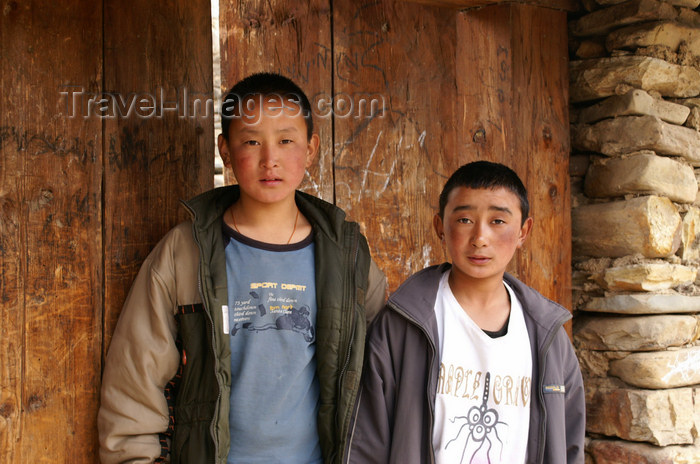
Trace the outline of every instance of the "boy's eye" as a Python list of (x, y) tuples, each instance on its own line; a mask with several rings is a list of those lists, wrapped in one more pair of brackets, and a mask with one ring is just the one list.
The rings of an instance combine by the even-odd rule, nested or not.
[(500, 219), (495, 219), (494, 218), (493, 223), (498, 224), (505, 224), (506, 222), (504, 220)]
[(459, 218), (457, 221), (458, 223), (463, 224), (470, 224), (472, 221), (468, 218)]
[(294, 142), (290, 139), (284, 139), (280, 141), (280, 144), (288, 144)]
[(259, 142), (255, 140), (247, 140), (243, 142), (245, 146), (246, 145), (253, 146), (259, 145)]

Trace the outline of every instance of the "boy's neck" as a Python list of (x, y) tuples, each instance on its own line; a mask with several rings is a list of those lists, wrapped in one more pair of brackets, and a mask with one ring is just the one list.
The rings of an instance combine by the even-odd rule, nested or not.
[(503, 276), (486, 279), (475, 279), (464, 276), (459, 276), (456, 272), (451, 272), (448, 281), (453, 294), (464, 311), (481, 329), (489, 331), (498, 331), (507, 323), (510, 312), (510, 297), (503, 281)]
[(230, 206), (224, 214), (224, 221), (232, 228), (241, 234), (257, 241), (273, 244), (284, 244), (295, 243), (308, 236), (311, 230), (311, 226), (303, 215), (299, 211), (293, 198), (289, 201), (270, 204), (247, 201), (242, 196), (238, 201)]

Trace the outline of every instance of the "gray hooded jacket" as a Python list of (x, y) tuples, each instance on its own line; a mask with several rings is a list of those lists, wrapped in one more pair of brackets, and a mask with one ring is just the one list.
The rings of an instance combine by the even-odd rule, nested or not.
[[(427, 268), (413, 275), (393, 294), (370, 328), (362, 384), (351, 429), (349, 462), (361, 464), (376, 463), (395, 463), (406, 464), (435, 462), (432, 440), (436, 389), (440, 364), (437, 348), (438, 331), (434, 309), (440, 278), (451, 266), (445, 264)], [(529, 434), (526, 463), (531, 464), (584, 463), (585, 405), (582, 378), (577, 358), (563, 325), (571, 316), (568, 311), (506, 273), (504, 279), (514, 291), (522, 305), (531, 344), (532, 364), (532, 386)]]

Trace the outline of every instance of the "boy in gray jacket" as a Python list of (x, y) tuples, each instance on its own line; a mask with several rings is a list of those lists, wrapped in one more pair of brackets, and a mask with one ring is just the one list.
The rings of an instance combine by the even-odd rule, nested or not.
[(504, 272), (509, 262), (532, 228), (526, 189), (516, 174), (504, 165), (480, 161), (461, 166), (447, 182), (440, 196), (440, 210), (434, 219), (434, 228), (448, 250), (452, 262), (430, 267), (412, 276), (393, 294), (369, 331), (363, 378), (350, 439), (349, 463), (555, 463), (584, 463), (585, 402), (580, 367), (563, 325), (571, 316), (568, 311)]

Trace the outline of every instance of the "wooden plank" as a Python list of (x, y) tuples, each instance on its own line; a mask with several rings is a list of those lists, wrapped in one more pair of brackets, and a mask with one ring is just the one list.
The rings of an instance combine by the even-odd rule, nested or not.
[(518, 257), (518, 265), (532, 286), (541, 290), (544, 295), (572, 310), (570, 187), (569, 167), (570, 143), (568, 96), (568, 57), (566, 12), (519, 5), (513, 7), (514, 60), (513, 65), (517, 133), (515, 137), (514, 156), (520, 157), (525, 153), (530, 154), (526, 181), (531, 191), (532, 214), (537, 224), (528, 247)]
[(329, 111), (323, 104), (334, 97), (331, 77), (333, 62), (331, 43), (330, 0), (313, 0), (302, 2), (288, 2), (281, 0), (254, 0), (245, 2), (220, 2), (220, 17), (222, 96), (238, 81), (254, 72), (277, 72), (294, 80), (308, 96), (314, 108), (314, 124), (321, 141), (318, 159), (309, 169), (301, 190), (333, 202), (333, 155), (332, 122)]
[(421, 3), (427, 5), (463, 10), (488, 6), (515, 4), (525, 5), (555, 9), (557, 10), (574, 12), (581, 10), (581, 3), (577, 0), (400, 0), (398, 1), (413, 3)]
[[(360, 2), (342, 0), (333, 3), (335, 73), (333, 86), (338, 94), (347, 95), (355, 106), (355, 111), (335, 114), (335, 160), (337, 204), (362, 225), (378, 263), (387, 275), (391, 291), (411, 274), (427, 265), (445, 260), (444, 251), (432, 227), (432, 219), (437, 210), (439, 193), (447, 178), (463, 160), (457, 145), (454, 109), (456, 96), (454, 68), (455, 46), (455, 15), (416, 4), (398, 4), (389, 0)], [(359, 112), (358, 107), (363, 98), (380, 100), (374, 113)]]
[(502, 5), (460, 13), (457, 30), (457, 86), (463, 108), (461, 121), (463, 139), (457, 140), (477, 157), (506, 163), (519, 173), (530, 193), (531, 211), (535, 224), (532, 234), (512, 264), (512, 272), (547, 296), (571, 309), (571, 239), (568, 158), (569, 153), (566, 18), (564, 12), (524, 5)]
[(514, 108), (513, 91), (513, 65), (511, 27), (509, 7), (493, 7), (474, 12), (458, 14), (456, 41), (458, 45), (456, 55), (457, 92), (460, 118), (456, 125), (462, 129), (457, 143), (466, 148), (471, 160), (482, 159), (507, 164), (522, 176), (523, 172), (519, 165), (526, 162), (526, 157), (512, 158), (512, 144), (513, 115), (518, 109)]
[[(209, 2), (190, 2), (186, 0), (172, 0), (158, 4), (144, 0), (126, 2), (106, 2), (105, 7), (104, 35), (105, 45), (105, 90), (109, 95), (107, 107), (117, 117), (104, 119), (105, 181), (104, 227), (105, 247), (105, 320), (104, 328), (106, 349), (124, 299), (142, 262), (158, 240), (176, 223), (189, 217), (179, 202), (213, 187), (214, 164), (212, 80), (211, 17)], [(211, 106), (207, 113), (206, 106), (208, 99)]]
[(102, 165), (101, 121), (72, 115), (60, 93), (69, 85), (78, 85), (94, 93), (100, 90), (102, 58), (101, 5), (85, 0), (61, 2), (7, 2), (0, 17), (0, 207), (0, 393), (0, 462), (12, 463), (71, 462), (97, 462), (95, 436), (101, 349), (102, 254), (100, 201)]
[[(445, 256), (429, 224), (437, 207), (437, 196), (447, 176), (460, 164), (480, 157), (513, 164), (513, 142), (505, 135), (514, 130), (513, 105), (516, 86), (513, 82), (511, 22), (494, 16), (484, 31), (473, 31), (460, 37), (457, 33), (454, 16), (420, 5), (383, 2), (354, 3), (343, 1), (333, 3), (333, 87), (335, 97), (357, 105), (359, 99), (382, 101), (385, 117), (367, 117), (335, 111), (333, 120), (335, 155), (335, 202), (361, 223), (380, 264), (386, 271), (392, 289), (411, 273), (430, 263), (443, 260)], [(288, 70), (313, 67), (306, 58), (309, 40), (290, 28), (296, 13), (273, 2), (265, 5), (222, 7), (222, 63), (225, 75), (236, 75), (229, 84), (253, 71), (274, 69), (284, 72), (285, 62)], [(464, 126), (468, 114), (486, 112), (484, 120), (501, 131), (499, 138), (487, 137), (476, 128)], [(472, 52), (457, 53), (457, 59), (464, 62), (457, 72), (472, 72), (473, 81), (455, 82), (455, 38)], [(291, 60), (279, 52), (280, 44), (296, 43), (297, 54)], [(455, 111), (458, 89), (465, 102)], [(457, 140), (457, 132), (470, 134), (467, 141), (462, 136)], [(528, 164), (523, 164), (519, 171), (527, 172)], [(500, 36), (506, 41), (501, 44), (495, 38)], [(458, 146), (469, 148), (458, 153)], [(320, 7), (309, 7), (312, 13)], [(445, 121), (456, 121), (454, 126)]]

